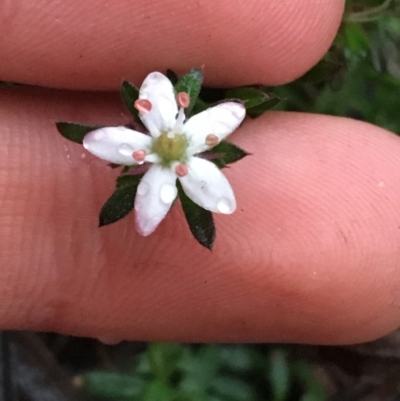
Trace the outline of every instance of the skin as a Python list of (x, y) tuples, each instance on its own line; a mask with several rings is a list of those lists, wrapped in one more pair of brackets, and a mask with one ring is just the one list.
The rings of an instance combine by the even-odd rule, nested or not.
[(0, 79), (57, 88), (0, 87), (0, 239), (0, 325), (2, 329), (45, 330), (100, 338), (108, 343), (124, 339), (147, 340), (261, 342), (293, 342), (323, 344), (347, 344), (374, 339), (398, 328), (400, 317), (400, 138), (378, 127), (350, 119), (294, 113), (271, 113), (244, 123), (230, 139), (254, 154), (225, 171), (237, 195), (238, 209), (232, 216), (215, 216), (218, 235), (213, 253), (198, 246), (189, 233), (178, 203), (153, 235), (143, 238), (134, 231), (133, 215), (113, 225), (97, 229), (99, 209), (113, 190), (117, 173), (76, 145), (61, 138), (53, 123), (62, 120), (115, 125), (129, 122), (117, 93), (67, 91), (66, 89), (117, 90), (123, 77), (138, 83), (149, 71), (171, 68), (183, 71), (205, 63), (208, 85), (238, 85), (257, 82), (271, 85), (289, 81), (301, 75), (321, 58), (331, 43), (339, 26), (344, 1), (242, 1), (233, 8), (229, 1), (169, 2), (121, 1), (115, 5), (102, 0), (59, 2), (43, 0), (37, 3), (4, 1), (0, 27)]

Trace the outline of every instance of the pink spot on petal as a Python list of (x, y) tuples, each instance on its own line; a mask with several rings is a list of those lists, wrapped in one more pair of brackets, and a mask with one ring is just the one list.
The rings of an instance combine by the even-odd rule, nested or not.
[(179, 106), (183, 108), (187, 108), (189, 106), (190, 102), (190, 97), (188, 93), (184, 92), (179, 92), (177, 95), (177, 102)]
[(219, 142), (219, 138), (214, 134), (210, 134), (206, 136), (206, 140), (205, 141), (206, 145), (212, 147), (216, 146)]
[(138, 150), (134, 152), (133, 151), (132, 157), (133, 155), (134, 160), (139, 163), (144, 161), (144, 160), (146, 156), (146, 152), (143, 150)]
[(147, 113), (152, 109), (152, 105), (150, 101), (146, 99), (138, 99), (134, 102), (134, 106), (140, 113), (144, 114)]
[(178, 164), (175, 168), (175, 170), (176, 174), (180, 177), (184, 177), (185, 176), (188, 174), (188, 169), (186, 165), (182, 164)]

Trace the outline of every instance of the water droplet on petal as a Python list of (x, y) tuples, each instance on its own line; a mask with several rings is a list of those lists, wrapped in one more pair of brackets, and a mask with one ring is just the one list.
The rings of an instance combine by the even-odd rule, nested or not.
[(160, 193), (160, 197), (163, 202), (167, 204), (171, 203), (175, 198), (177, 194), (177, 190), (176, 186), (168, 183), (169, 184), (164, 184), (161, 186)]
[(145, 181), (141, 181), (139, 185), (137, 190), (137, 194), (141, 196), (145, 195), (150, 191), (150, 187), (149, 183)]
[(118, 146), (118, 152), (122, 155), (126, 156), (130, 156), (132, 155), (134, 150), (132, 146), (128, 144), (124, 143)]
[(232, 212), (233, 211), (233, 207), (231, 202), (229, 199), (225, 198), (221, 198), (218, 202), (217, 205), (217, 209), (220, 213), (224, 214), (228, 214)]

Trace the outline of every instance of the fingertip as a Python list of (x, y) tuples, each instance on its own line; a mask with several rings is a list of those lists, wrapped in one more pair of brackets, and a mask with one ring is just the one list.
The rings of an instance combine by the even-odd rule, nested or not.
[(400, 189), (400, 139), (395, 135), (366, 123), (334, 117), (292, 113), (270, 113), (257, 119), (246, 121), (231, 139), (253, 154), (224, 171), (235, 191), (238, 208), (232, 216), (215, 216), (218, 235), (212, 252), (198, 245), (191, 236), (179, 205), (175, 206), (154, 233), (145, 239), (135, 232), (133, 215), (98, 230), (98, 213), (114, 189), (116, 174), (101, 161), (89, 155), (77, 144), (69, 143), (56, 132), (54, 121), (75, 121), (122, 125), (120, 101), (115, 95), (2, 89), (0, 93), (0, 118), (4, 139), (0, 144), (0, 185), (7, 189), (0, 195), (0, 235), (2, 239), (0, 290), (1, 303), (0, 324), (6, 329), (51, 330), (78, 335), (122, 339), (192, 341), (272, 341), (334, 344), (366, 341), (387, 333), (399, 325), (400, 283), (398, 268), (400, 261)]
[(232, 4), (227, 0), (220, 0), (211, 4), (206, 0), (194, 3), (178, 0), (152, 2), (140, 1), (133, 3), (127, 0), (111, 4), (105, 0), (95, 0), (83, 2), (77, 0), (58, 4), (47, 0), (43, 2), (39, 19), (37, 14), (38, 10), (27, 3), (10, 3), (11, 13), (6, 24), (0, 24), (0, 48), (4, 62), (0, 66), (1, 80), (72, 89), (97, 89), (106, 90), (119, 88), (122, 77), (138, 83), (151, 71), (172, 69), (184, 73), (195, 66), (206, 65), (206, 84), (214, 86), (234, 86), (258, 83), (273, 85), (285, 83), (303, 74), (323, 56), (332, 42), (339, 26), (344, 6), (344, 0), (306, 1), (283, 2), (279, 0), (262, 1), (254, 0)]

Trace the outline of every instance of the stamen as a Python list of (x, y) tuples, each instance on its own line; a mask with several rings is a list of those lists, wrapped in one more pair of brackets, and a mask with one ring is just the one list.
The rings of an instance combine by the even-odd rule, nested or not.
[(146, 156), (146, 151), (144, 150), (138, 150), (134, 152), (133, 152), (132, 156), (136, 162), (141, 163), (143, 162)]
[(184, 112), (184, 108), (182, 106), (179, 110), (176, 122), (175, 123), (173, 129), (172, 127), (172, 132), (179, 132), (181, 129), (183, 125), (184, 121), (186, 117)]
[(147, 113), (152, 109), (152, 105), (150, 101), (147, 99), (138, 99), (134, 102), (134, 106), (140, 113), (144, 114)]
[(182, 164), (178, 164), (175, 168), (175, 170), (176, 174), (180, 177), (184, 177), (185, 176), (188, 174), (188, 169), (186, 165)]
[(213, 147), (217, 145), (220, 141), (218, 137), (214, 134), (208, 134), (206, 137), (205, 144), (208, 146)]
[(189, 106), (190, 102), (190, 97), (188, 93), (184, 92), (179, 92), (177, 95), (177, 102), (179, 106), (183, 108), (187, 108)]

